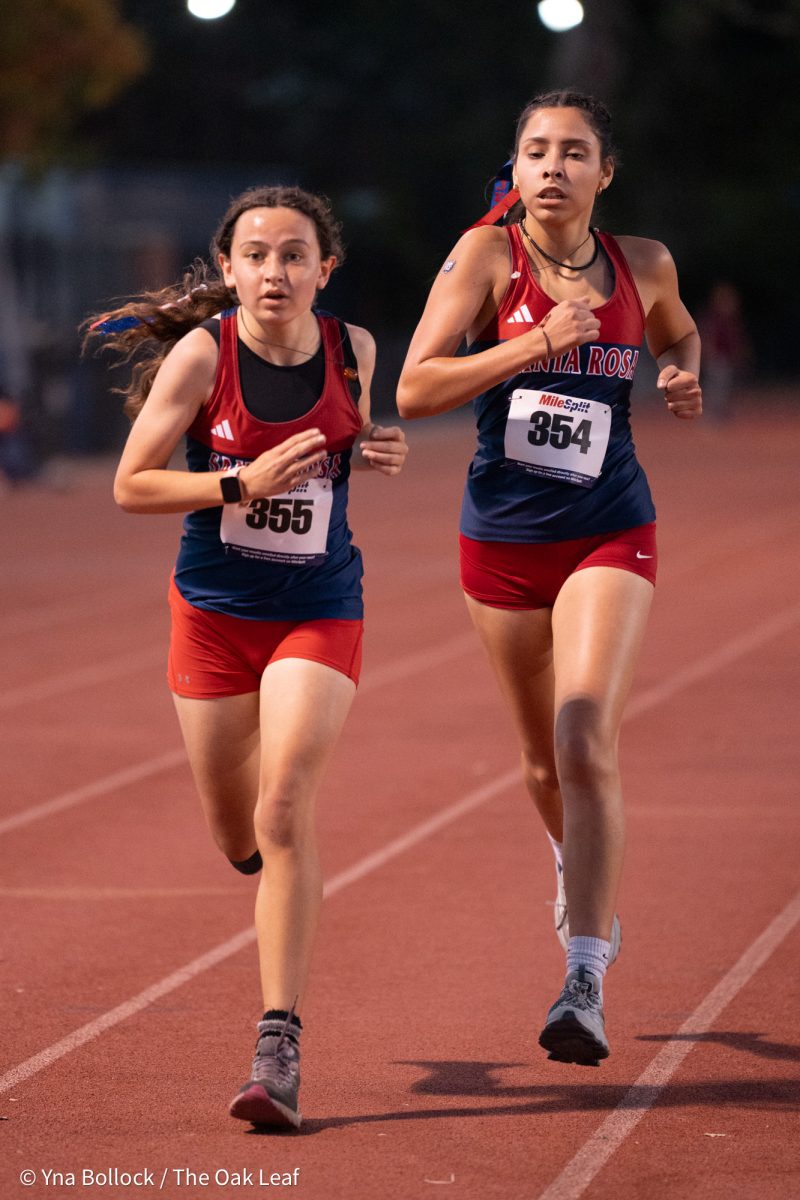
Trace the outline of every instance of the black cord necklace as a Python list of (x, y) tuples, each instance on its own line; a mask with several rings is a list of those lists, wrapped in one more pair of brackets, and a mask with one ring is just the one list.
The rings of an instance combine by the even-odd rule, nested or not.
[(308, 351), (278, 343), (259, 337), (251, 332), (247, 326), (244, 315), (244, 309), (240, 306), (239, 311), (241, 318), (242, 325), (246, 333), (255, 341), (261, 344), (286, 349), (292, 352), (304, 355), (310, 359), (315, 357), (320, 351), (322, 347), (322, 339), (314, 352)]
[(536, 251), (550, 263), (564, 269), (577, 272), (585, 271), (594, 264), (598, 257), (600, 246), (599, 240), (594, 229), (590, 227), (586, 237), (571, 253), (576, 253), (588, 240), (590, 236), (594, 238), (594, 250), (591, 257), (586, 263), (579, 265), (574, 265), (557, 259), (546, 252), (532, 237), (527, 230), (523, 219), (520, 223), (521, 230), (525, 238)]

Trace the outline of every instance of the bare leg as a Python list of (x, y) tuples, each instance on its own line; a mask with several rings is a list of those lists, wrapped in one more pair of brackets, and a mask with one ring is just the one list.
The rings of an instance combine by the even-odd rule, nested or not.
[(552, 837), (564, 843), (564, 872), (572, 936), (595, 936), (609, 941), (624, 849), (624, 824), (617, 752), (619, 728), (653, 594), (653, 586), (631, 572), (599, 567), (575, 572), (564, 584), (553, 609), (514, 611), (487, 607), (467, 597), (469, 611), (486, 647), (515, 722), (522, 746), (523, 768), (528, 789)]
[(466, 596), (467, 605), (474, 624), (483, 642), (514, 720), (522, 749), (522, 769), (527, 788), (550, 835), (560, 843), (563, 839), (562, 801), (556, 770), (553, 736), (554, 714), (554, 685), (551, 610), (546, 608), (534, 610), (516, 611), (489, 607)]
[(315, 831), (315, 801), (321, 780), (355, 695), (355, 684), (337, 670), (307, 660), (283, 659), (269, 666), (263, 675), (261, 691), (261, 769), (254, 830), (264, 864), (258, 889), (255, 914), (265, 1009), (287, 1009), (303, 994), (307, 980), (322, 897), (322, 885)]
[(264, 1008), (288, 1009), (305, 988), (318, 920), (322, 888), (315, 832), (315, 801), (322, 775), (355, 695), (355, 684), (337, 670), (306, 660), (283, 659), (266, 668), (259, 693), (209, 700), (174, 698), (193, 773), (209, 827), (221, 851), (233, 861), (245, 860), (258, 848), (264, 861), (256, 901), (256, 917)]
[(243, 861), (254, 853), (256, 846), (253, 818), (258, 792), (260, 747), (259, 736), (259, 694), (255, 692), (237, 696), (202, 700), (173, 696), (185, 744), (204, 813), (213, 837), (223, 854), (233, 861)]
[(653, 587), (638, 575), (614, 568), (598, 567), (575, 572), (564, 584), (552, 613), (555, 681), (555, 744), (557, 768), (564, 801), (564, 872), (571, 935), (609, 939), (624, 852), (624, 820), (618, 762), (618, 739), (624, 704), (628, 694), (653, 595)]

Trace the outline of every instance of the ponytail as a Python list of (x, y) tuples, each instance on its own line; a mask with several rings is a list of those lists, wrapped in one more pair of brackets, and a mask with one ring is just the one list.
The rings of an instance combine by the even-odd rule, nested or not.
[(140, 297), (104, 314), (89, 316), (83, 324), (83, 352), (94, 347), (101, 338), (99, 349), (113, 351), (123, 363), (134, 362), (130, 381), (126, 387), (112, 389), (125, 397), (124, 411), (132, 423), (141, 410), (152, 386), (156, 374), (167, 354), (184, 335), (214, 315), (237, 304), (236, 294), (217, 276), (210, 275), (208, 265), (198, 259), (179, 284), (145, 293)]

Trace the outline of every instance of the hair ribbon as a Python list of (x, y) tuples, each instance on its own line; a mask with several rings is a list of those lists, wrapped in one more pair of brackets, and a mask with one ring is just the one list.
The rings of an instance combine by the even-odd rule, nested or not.
[(492, 184), (489, 210), (468, 228), (472, 229), (485, 225), (494, 225), (498, 223), (513, 205), (519, 201), (520, 197), (519, 190), (512, 185), (513, 165), (513, 160), (508, 160), (497, 173)]

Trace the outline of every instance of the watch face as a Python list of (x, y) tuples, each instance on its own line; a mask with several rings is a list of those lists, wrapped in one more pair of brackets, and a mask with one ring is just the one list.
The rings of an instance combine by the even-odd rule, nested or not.
[(223, 475), (220, 479), (220, 484), (222, 496), (224, 503), (232, 503), (241, 501), (242, 497), (241, 488), (238, 475)]

